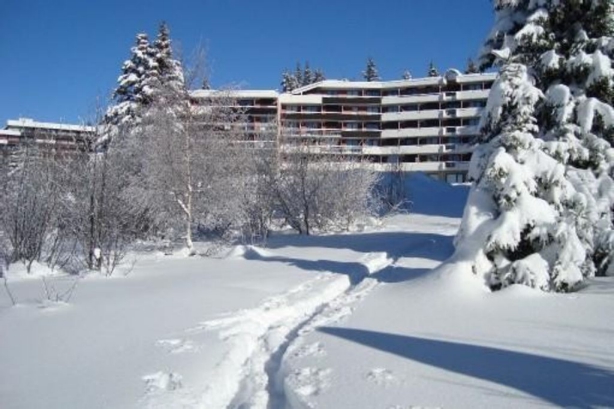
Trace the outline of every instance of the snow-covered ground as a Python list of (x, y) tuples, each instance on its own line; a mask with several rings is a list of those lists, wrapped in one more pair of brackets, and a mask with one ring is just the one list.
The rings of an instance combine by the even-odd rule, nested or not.
[[(449, 263), (439, 266), (453, 253), (452, 238), (459, 224), (467, 187), (450, 187), (418, 176), (411, 181), (415, 212), (386, 219), (382, 226), (359, 233), (315, 237), (275, 236), (266, 248), (238, 247), (222, 257), (213, 258), (143, 255), (129, 275), (110, 278), (88, 276), (80, 281), (68, 304), (40, 302), (45, 297), (40, 278), (28, 279), (13, 267), (9, 275), (11, 287), (20, 305), (13, 307), (0, 287), (0, 408), (24, 408), (288, 408), (427, 408), (556, 407), (614, 407), (614, 280), (601, 278), (581, 292), (563, 295), (546, 294), (518, 286), (491, 294), (459, 265)], [(47, 279), (59, 291), (72, 285), (72, 279), (56, 275)]]

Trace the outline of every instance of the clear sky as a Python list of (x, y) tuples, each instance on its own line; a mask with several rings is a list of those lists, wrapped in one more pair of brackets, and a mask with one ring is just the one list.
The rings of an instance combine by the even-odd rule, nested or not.
[(431, 60), (442, 70), (451, 67), (464, 68), (467, 58), (476, 55), (493, 22), (491, 0), (173, 0), (0, 0), (0, 128), (10, 119), (24, 117), (56, 122), (78, 122), (92, 117), (97, 97), (107, 100), (114, 87), (123, 61), (128, 58), (136, 33), (145, 32), (154, 38), (160, 21), (167, 21), (175, 44), (188, 53), (201, 41), (208, 47), (212, 87), (234, 84), (253, 89), (279, 89), (280, 75), (284, 68), (294, 69), (297, 61), (308, 60), (313, 68), (322, 68), (328, 78), (358, 79), (368, 56), (373, 57), (384, 80), (398, 79), (406, 68), (416, 77), (424, 75)]

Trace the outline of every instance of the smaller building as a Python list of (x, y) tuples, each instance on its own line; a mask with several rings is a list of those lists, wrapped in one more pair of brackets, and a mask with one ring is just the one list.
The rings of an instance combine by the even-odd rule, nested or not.
[(51, 149), (56, 151), (67, 152), (79, 150), (86, 148), (88, 139), (95, 133), (96, 128), (91, 126), (57, 123), (39, 122), (29, 118), (20, 118), (16, 120), (8, 120), (4, 129), (0, 129), (0, 150), (5, 155), (28, 143), (33, 144), (37, 147)]

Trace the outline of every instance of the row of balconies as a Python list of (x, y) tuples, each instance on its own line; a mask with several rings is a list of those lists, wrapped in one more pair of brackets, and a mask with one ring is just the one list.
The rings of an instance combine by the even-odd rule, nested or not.
[[(414, 128), (390, 129), (381, 130), (381, 139), (390, 138), (419, 137), (444, 136), (466, 136), (475, 135), (479, 132), (476, 126), (461, 126), (459, 127), (436, 127)], [(326, 136), (341, 137), (341, 131), (363, 132), (373, 132), (373, 129), (327, 128), (320, 128), (316, 129), (306, 128), (284, 128), (282, 132), (286, 135), (319, 136)]]
[(307, 152), (321, 154), (332, 153), (384, 156), (411, 155), (460, 154), (470, 153), (473, 148), (469, 145), (444, 144), (422, 145), (386, 146), (352, 145), (331, 145), (327, 144), (321, 145), (308, 145), (307, 147), (290, 143), (284, 145), (284, 149), (292, 150), (307, 149)]
[[(379, 113), (362, 111), (336, 112), (330, 112), (324, 114), (363, 115), (372, 115), (377, 116), (381, 115), (381, 122), (430, 120), (459, 119), (466, 119), (479, 117), (483, 108), (472, 107), (470, 108), (453, 108), (443, 110), (439, 109), (416, 111), (391, 112)], [(293, 114), (301, 114), (301, 119), (308, 120), (310, 115), (322, 115), (322, 112), (304, 112), (300, 113), (290, 112), (285, 112), (284, 115)]]

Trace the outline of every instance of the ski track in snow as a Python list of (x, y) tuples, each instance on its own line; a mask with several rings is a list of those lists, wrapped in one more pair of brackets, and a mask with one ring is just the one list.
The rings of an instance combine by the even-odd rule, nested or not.
[[(327, 388), (330, 370), (326, 368), (307, 368), (290, 374), (284, 366), (284, 357), (288, 354), (325, 354), (321, 345), (304, 346), (297, 340), (320, 326), (337, 322), (352, 313), (354, 304), (360, 301), (378, 284), (377, 280), (369, 277), (394, 263), (385, 252), (366, 253), (358, 261), (365, 268), (347, 275), (323, 272), (312, 279), (285, 293), (268, 298), (259, 306), (252, 309), (240, 310), (200, 324), (187, 330), (186, 334), (196, 334), (215, 330), (228, 347), (228, 351), (218, 363), (212, 380), (198, 398), (192, 395), (189, 399), (194, 406), (211, 409), (224, 408), (248, 408), (271, 409), (294, 407), (310, 407), (303, 399)], [(159, 340), (157, 345), (172, 353), (191, 344), (181, 339)], [(156, 396), (149, 395), (150, 407), (155, 405)], [(184, 398), (181, 407), (192, 407)], [(293, 396), (286, 396), (286, 389)]]

